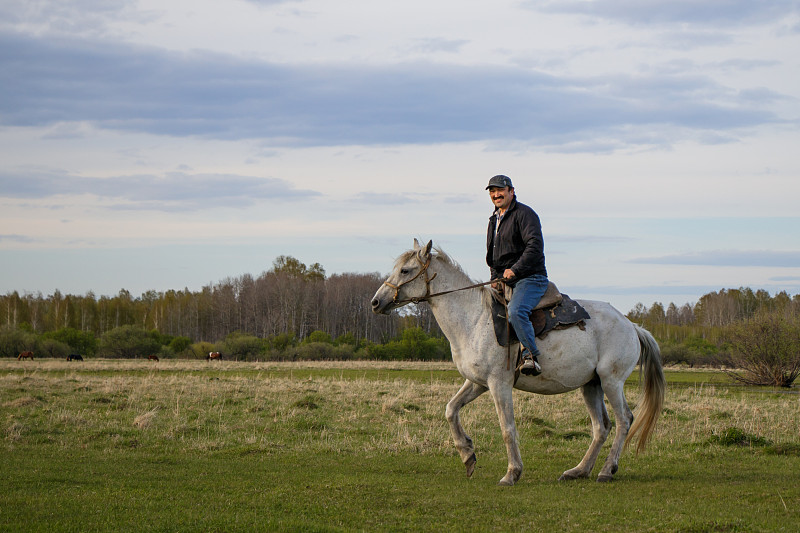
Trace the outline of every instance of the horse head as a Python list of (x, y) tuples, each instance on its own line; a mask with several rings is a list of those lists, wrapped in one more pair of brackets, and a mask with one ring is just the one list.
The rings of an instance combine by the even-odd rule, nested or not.
[(387, 314), (392, 310), (407, 304), (425, 301), (430, 294), (430, 283), (436, 275), (429, 272), (429, 268), (434, 255), (432, 251), (432, 240), (423, 246), (414, 238), (414, 247), (400, 256), (397, 260), (391, 273), (387, 279), (377, 291), (371, 302), (373, 312), (377, 314)]

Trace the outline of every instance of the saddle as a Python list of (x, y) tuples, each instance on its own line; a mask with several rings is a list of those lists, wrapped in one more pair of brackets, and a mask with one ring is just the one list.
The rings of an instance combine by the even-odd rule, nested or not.
[[(554, 283), (549, 282), (547, 290), (531, 314), (531, 320), (537, 338), (545, 338), (550, 331), (564, 329), (575, 326), (585, 331), (585, 320), (590, 319), (590, 315), (582, 306), (565, 294), (560, 292)], [(513, 328), (507, 319), (507, 305), (510, 300), (512, 289), (505, 285), (505, 292), (493, 291), (492, 311), (493, 325), (498, 343), (502, 346), (508, 346), (519, 341)]]

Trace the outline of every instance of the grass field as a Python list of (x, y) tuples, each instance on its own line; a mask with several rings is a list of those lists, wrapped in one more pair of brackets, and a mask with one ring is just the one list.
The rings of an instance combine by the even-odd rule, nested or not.
[[(444, 418), (444, 405), (463, 383), (451, 363), (256, 363), (180, 361), (32, 361), (0, 360), (0, 531), (410, 531), (798, 531), (800, 527), (800, 401), (795, 391), (744, 388), (731, 383), (724, 373), (709, 371), (667, 371), (669, 389), (664, 412), (647, 453), (624, 452), (614, 483), (601, 485), (591, 480), (557, 482), (560, 473), (578, 463), (589, 443), (589, 418), (579, 392), (550, 397), (517, 393), (514, 400), (526, 472), (515, 488), (496, 487), (506, 468), (505, 451), (492, 401), (486, 394), (462, 411), (463, 424), (477, 445), (478, 466), (473, 478), (466, 478)], [(640, 396), (634, 374), (626, 392), (632, 406)]]

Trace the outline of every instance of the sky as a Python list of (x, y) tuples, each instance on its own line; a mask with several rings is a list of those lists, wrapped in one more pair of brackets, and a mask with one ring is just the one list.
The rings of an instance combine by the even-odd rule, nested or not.
[(484, 187), (495, 173), (511, 176), (519, 201), (531, 206), (542, 219), (549, 278), (573, 298), (609, 301), (625, 314), (638, 303), (693, 304), (710, 291), (743, 287), (800, 294), (800, 0), (552, 0), (402, 2), (295, 0), (4, 0), (0, 5), (0, 293), (107, 295), (201, 288), (241, 274), (260, 275), (282, 254), (322, 265), (327, 274), (389, 272), (395, 259), (418, 239), (444, 249), (476, 282), (489, 280), (485, 261), (486, 229), (492, 206)]

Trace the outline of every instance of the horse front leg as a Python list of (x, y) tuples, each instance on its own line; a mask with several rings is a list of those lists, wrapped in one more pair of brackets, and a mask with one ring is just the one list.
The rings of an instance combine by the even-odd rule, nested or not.
[(490, 383), (490, 388), (499, 420), (503, 438), (506, 446), (508, 459), (508, 467), (506, 475), (498, 482), (499, 485), (512, 486), (521, 478), (523, 467), (519, 445), (517, 429), (515, 423), (513, 405), (513, 385), (509, 382), (504, 381), (499, 383)]
[(445, 415), (449, 423), (451, 432), (456, 447), (466, 468), (466, 473), (469, 478), (473, 474), (477, 460), (474, 452), (474, 448), (472, 440), (465, 432), (461, 423), (459, 413), (461, 408), (475, 399), (488, 390), (487, 388), (467, 380), (464, 384), (452, 399), (447, 403)]

